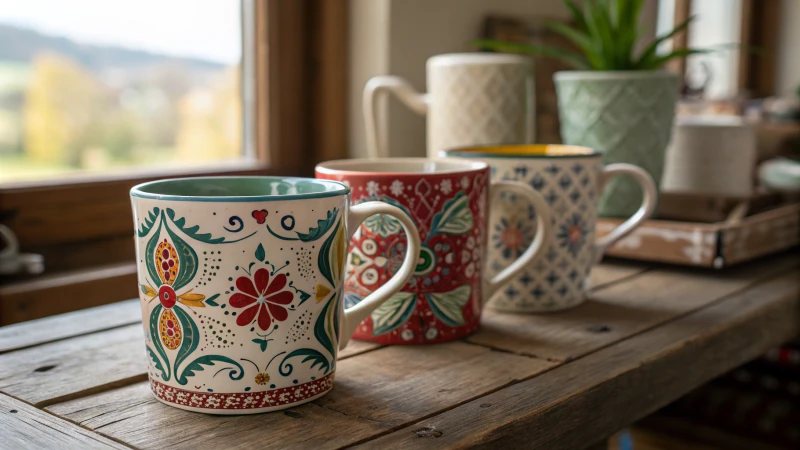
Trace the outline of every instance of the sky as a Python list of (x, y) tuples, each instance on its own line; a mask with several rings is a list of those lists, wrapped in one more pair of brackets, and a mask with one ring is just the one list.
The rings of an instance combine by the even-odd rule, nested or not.
[(113, 45), (171, 55), (200, 58), (227, 64), (239, 63), (241, 55), (241, 2), (237, 0), (0, 0), (0, 22), (31, 28), (45, 34), (67, 37), (78, 42), (101, 45)]

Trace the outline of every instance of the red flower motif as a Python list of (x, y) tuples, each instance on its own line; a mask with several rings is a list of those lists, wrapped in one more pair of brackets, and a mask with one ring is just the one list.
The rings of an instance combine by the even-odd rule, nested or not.
[(267, 269), (261, 268), (255, 272), (253, 278), (255, 284), (247, 277), (239, 277), (236, 281), (236, 286), (239, 291), (230, 297), (229, 304), (235, 308), (245, 308), (238, 316), (236, 322), (238, 326), (248, 326), (256, 320), (260, 329), (266, 331), (270, 328), (273, 319), (277, 321), (285, 321), (288, 317), (288, 312), (285, 305), (289, 305), (293, 300), (293, 293), (281, 290), (287, 285), (287, 277), (283, 274), (277, 274), (270, 283), (270, 275)]
[(170, 309), (174, 306), (178, 299), (178, 298), (174, 290), (170, 285), (164, 284), (159, 289), (158, 293), (159, 299), (161, 303), (166, 309)]

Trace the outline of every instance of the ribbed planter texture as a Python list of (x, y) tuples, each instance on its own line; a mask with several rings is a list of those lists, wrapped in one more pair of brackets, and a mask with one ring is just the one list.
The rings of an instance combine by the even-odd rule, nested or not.
[[(554, 78), (558, 100), (562, 139), (565, 144), (586, 146), (603, 152), (605, 164), (624, 162), (636, 165), (646, 170), (659, 187), (663, 171), (665, 152), (670, 139), (678, 90), (678, 77), (665, 71), (563, 71), (555, 74)], [(642, 200), (641, 188), (634, 180), (624, 176), (610, 179), (599, 200), (599, 215), (607, 217), (628, 217), (638, 209)]]

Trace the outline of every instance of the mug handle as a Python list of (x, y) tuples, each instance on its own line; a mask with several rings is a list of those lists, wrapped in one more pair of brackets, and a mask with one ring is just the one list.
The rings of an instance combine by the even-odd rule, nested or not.
[(9, 227), (0, 224), (0, 240), (4, 241), (6, 244), (4, 249), (0, 250), (0, 259), (9, 259), (18, 257), (19, 251), (19, 245), (15, 235)]
[(550, 207), (541, 194), (528, 185), (520, 182), (503, 180), (491, 182), (492, 197), (503, 191), (517, 194), (530, 201), (535, 208), (537, 219), (536, 234), (530, 246), (524, 251), (522, 255), (493, 277), (484, 282), (484, 305), (498, 289), (521, 271), (539, 256), (546, 247), (545, 244), (552, 240), (553, 224)]
[(384, 92), (390, 92), (394, 94), (408, 107), (422, 116), (427, 113), (429, 104), (428, 95), (416, 91), (409, 82), (399, 76), (373, 76), (365, 85), (362, 98), (368, 154), (370, 158), (386, 157), (390, 156), (385, 142), (379, 137), (377, 110), (376, 103), (382, 97), (377, 94)]
[(657, 189), (652, 178), (646, 171), (639, 167), (634, 165), (623, 163), (617, 163), (606, 166), (603, 171), (602, 177), (601, 188), (612, 178), (617, 175), (626, 174), (632, 176), (642, 188), (643, 196), (642, 204), (634, 214), (615, 228), (609, 234), (597, 239), (594, 245), (595, 251), (595, 263), (599, 262), (606, 250), (613, 244), (630, 233), (644, 222), (643, 221), (650, 217), (654, 210), (656, 205), (657, 195)]
[(364, 220), (371, 216), (379, 214), (385, 214), (393, 217), (401, 223), (407, 237), (407, 248), (405, 257), (401, 266), (395, 275), (384, 284), (351, 308), (344, 310), (342, 333), (339, 339), (339, 350), (345, 348), (356, 328), (364, 320), (379, 306), (404, 287), (406, 283), (413, 274), (419, 258), (420, 248), (420, 240), (417, 227), (408, 215), (400, 209), (387, 203), (376, 201), (371, 201), (350, 207), (347, 222), (349, 231), (347, 243), (349, 243), (356, 231)]

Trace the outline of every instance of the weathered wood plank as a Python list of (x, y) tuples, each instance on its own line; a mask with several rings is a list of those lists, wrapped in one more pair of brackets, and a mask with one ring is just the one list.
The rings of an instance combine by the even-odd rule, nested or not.
[(460, 342), (426, 346), (391, 346), (342, 362), (338, 368), (336, 386), (330, 394), (317, 400), (318, 404), (345, 414), (363, 417), (389, 425), (394, 426), (429, 415), (458, 404), (480, 395), (533, 376), (555, 366), (550, 362), (493, 351), (489, 349)]
[(607, 260), (593, 267), (590, 273), (590, 287), (595, 290), (611, 284), (623, 281), (650, 270), (650, 266), (644, 264), (640, 262), (632, 262), (621, 260)]
[(768, 261), (760, 261), (733, 268), (723, 272), (668, 267), (653, 270), (591, 292), (586, 303), (571, 310), (543, 315), (526, 315), (502, 313), (487, 310), (483, 317), (481, 331), (467, 338), (468, 342), (521, 354), (559, 361), (568, 361), (658, 325), (668, 320), (695, 310), (771, 276), (789, 270), (798, 270), (800, 255), (785, 254)]
[(125, 263), (53, 275), (45, 275), (39, 278), (10, 284), (0, 287), (0, 324), (12, 324), (124, 300), (137, 296), (136, 263)]
[(128, 448), (96, 433), (83, 429), (53, 415), (35, 408), (16, 399), (0, 394), (0, 449), (16, 450), (21, 449), (126, 449)]
[(345, 349), (339, 352), (338, 358), (339, 360), (347, 358), (363, 353), (376, 349), (381, 347), (381, 345), (376, 343), (371, 342), (354, 340), (350, 340), (347, 345)]
[(141, 312), (138, 299), (133, 299), (79, 311), (7, 326), (0, 328), (0, 354), (55, 341), (141, 322)]
[(147, 360), (145, 355), (143, 330), (140, 323), (102, 332), (77, 337), (0, 355), (0, 391), (39, 406), (70, 398), (121, 386), (146, 379)]
[[(111, 330), (89, 334), (21, 350), (0, 354), (0, 391), (41, 406), (126, 385), (146, 379), (147, 359), (144, 349), (144, 337), (141, 322)], [(340, 355), (340, 359), (370, 351), (381, 346), (367, 342), (352, 341)], [(91, 316), (97, 320), (102, 320), (103, 316)], [(23, 333), (26, 328), (21, 325)]]
[(795, 271), (752, 287), (701, 310), (557, 368), (535, 378), (511, 386), (364, 444), (368, 448), (519, 448), (578, 449), (607, 436), (626, 425), (650, 413), (712, 378), (757, 356), (800, 332), (800, 286)]
[[(460, 342), (422, 347), (407, 346), (387, 347), (344, 360), (338, 364), (336, 382), (332, 392), (310, 404), (294, 408), (287, 412), (255, 416), (221, 417), (193, 414), (158, 403), (152, 396), (146, 383), (136, 385), (51, 406), (49, 410), (79, 424), (138, 447), (159, 448), (179, 445), (196, 449), (227, 447), (246, 447), (256, 444), (270, 448), (334, 448), (354, 443), (490, 392), (545, 370), (553, 365), (544, 361), (502, 353)], [(264, 433), (269, 433), (269, 439), (264, 439)]]
[(330, 448), (342, 446), (351, 441), (349, 435), (366, 436), (373, 435), (380, 431), (380, 425), (357, 417), (352, 417), (309, 403), (286, 411), (266, 414), (231, 416), (213, 416), (185, 411), (162, 404), (154, 399), (147, 382), (48, 407), (49, 411), (100, 433), (143, 449), (191, 448), (195, 450), (207, 448)]

